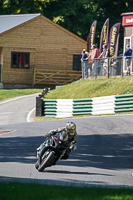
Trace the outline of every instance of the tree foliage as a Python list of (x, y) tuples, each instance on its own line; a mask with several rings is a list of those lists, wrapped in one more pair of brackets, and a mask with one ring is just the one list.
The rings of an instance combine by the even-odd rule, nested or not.
[[(121, 13), (133, 12), (133, 5), (132, 0), (96, 0), (22, 0), (1, 0), (0, 3), (0, 14), (16, 14), (37, 13), (41, 13), (56, 23), (62, 26), (77, 35), (86, 40), (87, 37), (89, 33), (91, 24), (95, 20), (97, 20), (97, 23), (96, 42), (99, 47), (99, 42), (101, 30), (104, 23), (107, 18), (111, 19), (110, 20), (110, 28), (116, 23), (121, 22), (122, 20)], [(121, 26), (120, 35), (120, 47), (122, 48), (123, 47), (122, 42), (123, 44), (123, 29)]]

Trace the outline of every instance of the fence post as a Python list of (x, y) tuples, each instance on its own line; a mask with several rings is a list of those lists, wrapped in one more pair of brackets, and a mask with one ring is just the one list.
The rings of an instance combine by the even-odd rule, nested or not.
[(1, 81), (1, 70), (2, 68), (0, 63), (0, 65), (0, 83)]
[(95, 61), (95, 79), (97, 79), (97, 68), (96, 70), (97, 64), (97, 60), (95, 59), (94, 63)]
[(82, 79), (84, 79), (84, 70), (83, 61), (81, 61), (81, 65), (82, 73)]
[(109, 77), (110, 70), (109, 63), (109, 58), (107, 58), (108, 60), (107, 59), (108, 71), (108, 79)]
[(122, 61), (121, 70), (121, 75), (123, 79), (123, 64), (124, 62), (123, 61), (124, 57), (122, 57)]
[(43, 99), (39, 96), (37, 97), (36, 98), (36, 116), (43, 116)]

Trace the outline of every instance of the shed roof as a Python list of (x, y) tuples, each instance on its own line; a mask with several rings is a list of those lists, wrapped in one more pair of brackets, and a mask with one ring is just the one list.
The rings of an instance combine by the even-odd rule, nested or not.
[(10, 30), (31, 20), (39, 16), (41, 17), (50, 23), (51, 23), (55, 26), (62, 30), (73, 37), (81, 41), (86, 44), (86, 41), (82, 39), (78, 36), (77, 36), (69, 31), (62, 27), (45, 17), (40, 13), (36, 13), (38, 14), (24, 14), (8, 15), (0, 15), (0, 34), (2, 34), (6, 33), (6, 31)]
[(130, 12), (126, 13), (122, 13), (121, 16), (129, 15), (133, 15), (133, 12)]
[(0, 15), (0, 34), (17, 26), (30, 20), (34, 18), (40, 16), (38, 15), (42, 15), (40, 13), (38, 14), (22, 14), (18, 15), (20, 14), (12, 15)]

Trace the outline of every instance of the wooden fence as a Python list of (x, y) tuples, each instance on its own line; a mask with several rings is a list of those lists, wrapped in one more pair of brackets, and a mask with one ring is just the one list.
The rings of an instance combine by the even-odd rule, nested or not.
[(82, 73), (81, 71), (71, 70), (63, 70), (47, 69), (35, 68), (34, 71), (33, 86), (38, 85), (62, 85), (66, 84), (79, 80), (81, 77), (82, 79)]

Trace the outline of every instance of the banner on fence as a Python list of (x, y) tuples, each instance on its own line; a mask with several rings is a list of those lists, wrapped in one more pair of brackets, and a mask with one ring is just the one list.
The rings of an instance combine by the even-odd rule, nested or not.
[(95, 44), (95, 35), (96, 31), (97, 21), (96, 19), (92, 24), (90, 30), (90, 32), (87, 38), (87, 51), (90, 52), (92, 51), (92, 45)]
[(119, 38), (119, 32), (121, 23), (117, 23), (113, 25), (110, 31), (109, 41), (109, 45), (110, 55), (112, 57), (117, 56), (118, 52), (118, 46), (119, 40), (118, 42)]
[(100, 39), (100, 55), (103, 51), (103, 46), (104, 44), (108, 45), (108, 41), (109, 27), (109, 17), (105, 22), (102, 28)]

